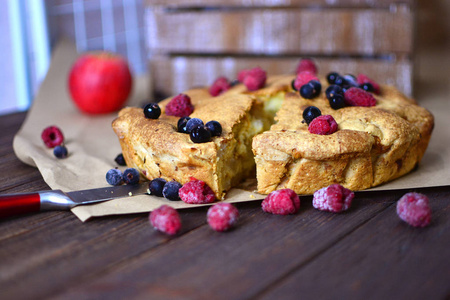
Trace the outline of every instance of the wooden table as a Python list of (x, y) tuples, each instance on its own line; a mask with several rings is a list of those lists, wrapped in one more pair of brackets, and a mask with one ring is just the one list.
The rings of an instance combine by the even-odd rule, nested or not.
[[(412, 228), (397, 217), (394, 203), (406, 191), (357, 193), (353, 206), (347, 213), (335, 214), (318, 211), (311, 206), (311, 197), (302, 197), (301, 211), (296, 215), (284, 216), (269, 215), (261, 210), (260, 201), (236, 205), (242, 215), (236, 229), (226, 233), (217, 233), (210, 229), (205, 220), (207, 208), (196, 208), (179, 211), (184, 225), (182, 233), (175, 237), (169, 237), (153, 230), (148, 221), (148, 214), (143, 214), (97, 218), (82, 224), (71, 212), (47, 212), (4, 219), (0, 221), (0, 299), (128, 299), (132, 298), (153, 299), (360, 299), (448, 299), (450, 292), (450, 186), (415, 190), (427, 195), (431, 199), (432, 223), (428, 228)], [(0, 194), (34, 191), (48, 189), (38, 170), (22, 163), (15, 156), (12, 147), (12, 140), (25, 118), (25, 112), (0, 116)]]

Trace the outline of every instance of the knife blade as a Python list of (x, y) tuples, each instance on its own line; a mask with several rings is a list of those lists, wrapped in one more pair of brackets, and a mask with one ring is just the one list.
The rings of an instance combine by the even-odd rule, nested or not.
[(147, 193), (148, 187), (148, 182), (131, 185), (124, 185), (67, 192), (60, 190), (52, 190), (29, 193), (14, 194), (0, 195), (0, 217), (6, 217), (19, 214), (52, 210), (68, 210), (76, 206), (96, 203), (110, 200), (117, 198), (142, 194)]

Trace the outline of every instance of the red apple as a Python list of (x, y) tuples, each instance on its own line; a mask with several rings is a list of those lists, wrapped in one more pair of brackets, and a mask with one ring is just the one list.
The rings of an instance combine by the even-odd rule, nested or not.
[(81, 56), (76, 60), (71, 69), (68, 82), (70, 93), (74, 102), (81, 111), (90, 114), (103, 114), (116, 111), (122, 107), (128, 98), (132, 87), (132, 77), (126, 60), (119, 55), (106, 52), (101, 52), (94, 54), (85, 54)]

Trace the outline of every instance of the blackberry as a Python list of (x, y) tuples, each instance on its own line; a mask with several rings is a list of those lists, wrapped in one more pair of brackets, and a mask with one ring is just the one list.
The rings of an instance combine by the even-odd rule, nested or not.
[(199, 126), (197, 125), (201, 125), (203, 126), (204, 124), (202, 120), (198, 118), (191, 118), (186, 124), (186, 129), (187, 133), (190, 133), (194, 127)]
[(148, 103), (144, 108), (144, 114), (146, 118), (151, 119), (157, 119), (159, 118), (161, 114), (161, 110), (158, 104), (156, 103)]
[(55, 146), (53, 152), (56, 157), (60, 159), (65, 158), (68, 156), (68, 152), (67, 148), (63, 145), (57, 145), (59, 146)]
[(205, 143), (210, 141), (211, 139), (211, 132), (203, 125), (199, 125), (195, 127), (194, 127), (190, 133), (190, 138), (192, 142), (197, 143)]
[(321, 115), (321, 113), (320, 109), (314, 106), (308, 106), (303, 112), (303, 117), (306, 123), (309, 125), (312, 120)]
[(161, 178), (156, 178), (152, 180), (151, 180), (149, 184), (150, 195), (154, 195), (159, 197), (163, 197), (163, 190), (164, 186), (167, 182), (165, 179)]
[(115, 159), (115, 161), (118, 165), (123, 166), (127, 165), (126, 164), (124, 157), (122, 153), (121, 153), (117, 155)]
[(192, 118), (189, 117), (183, 117), (179, 119), (177, 125), (177, 131), (183, 133), (188, 133), (186, 126), (188, 121)]
[(217, 121), (213, 120), (208, 122), (207, 122), (205, 126), (210, 132), (211, 134), (211, 136), (220, 136), (222, 133), (222, 127), (220, 123)]
[(123, 181), (127, 184), (135, 184), (139, 183), (140, 177), (139, 171), (137, 169), (133, 168), (127, 168), (123, 173)]
[(341, 87), (338, 85), (331, 85), (326, 89), (325, 93), (328, 100), (332, 97), (337, 94), (343, 95), (344, 92), (343, 92)]
[(345, 105), (344, 96), (341, 94), (336, 94), (329, 98), (328, 98), (331, 108), (335, 109), (336, 110), (345, 107)]
[(375, 92), (375, 88), (374, 87), (371, 83), (368, 82), (361, 84), (359, 87), (364, 90), (368, 92), (373, 92), (371, 93)]
[(316, 80), (311, 80), (306, 84), (300, 87), (300, 94), (303, 98), (308, 99), (312, 99), (316, 97), (320, 94), (321, 88), (321, 83)]
[(329, 84), (335, 84), (335, 82), (336, 78), (340, 75), (336, 72), (332, 72), (327, 75), (327, 80)]
[(110, 169), (106, 174), (106, 180), (108, 184), (115, 186), (119, 185), (123, 183), (123, 176), (121, 171), (117, 169)]
[(177, 201), (181, 200), (179, 196), (179, 190), (182, 186), (180, 183), (174, 180), (173, 180), (166, 183), (163, 188), (162, 193), (165, 198), (172, 201)]

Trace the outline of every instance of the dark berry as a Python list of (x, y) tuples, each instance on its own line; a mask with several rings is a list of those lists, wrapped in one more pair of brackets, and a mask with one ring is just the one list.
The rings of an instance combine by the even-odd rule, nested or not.
[(138, 170), (134, 168), (127, 168), (123, 173), (123, 181), (127, 184), (136, 184), (138, 183), (140, 179), (140, 175)]
[(349, 89), (353, 87), (354, 86), (349, 85), (345, 85), (343, 86), (342, 87), (342, 91), (345, 95), (345, 92)]
[(241, 82), (237, 79), (235, 79), (230, 82), (230, 87), (233, 87), (239, 84)]
[(336, 94), (334, 95), (328, 99), (331, 107), (332, 108), (336, 110), (341, 108), (345, 107), (345, 105), (344, 96), (341, 94)]
[(186, 129), (187, 133), (190, 133), (194, 127), (201, 125), (204, 125), (203, 121), (201, 119), (197, 118), (193, 118), (189, 120), (188, 121), (186, 124)]
[(126, 164), (124, 157), (122, 153), (120, 153), (120, 154), (116, 156), (115, 161), (118, 165), (123, 166), (127, 165)]
[(371, 93), (375, 92), (374, 86), (371, 83), (367, 82), (367, 83), (362, 84), (361, 83), (360, 88), (368, 92), (373, 92)]
[(144, 108), (144, 114), (146, 118), (153, 119), (157, 119), (159, 118), (161, 114), (161, 110), (158, 104), (156, 103), (148, 103)]
[(291, 82), (291, 88), (296, 91), (298, 91), (296, 87), (295, 86), (295, 80), (294, 78)]
[(302, 85), (300, 89), (300, 94), (303, 98), (307, 99), (311, 99), (314, 98), (315, 91), (313, 86), (309, 84), (304, 84), (306, 85)]
[(199, 125), (195, 127), (194, 127), (190, 133), (190, 138), (192, 142), (197, 143), (202, 143), (209, 142), (211, 139), (211, 132), (203, 125)]
[(187, 122), (192, 118), (188, 117), (183, 117), (179, 119), (177, 125), (177, 131), (183, 133), (188, 133), (186, 125), (187, 125)]
[(320, 109), (314, 106), (308, 106), (303, 112), (303, 117), (306, 123), (309, 125), (312, 120), (321, 115), (321, 113)]
[(312, 85), (315, 91), (315, 97), (316, 97), (320, 94), (322, 86), (321, 85), (320, 81), (316, 80), (312, 80), (308, 83), (311, 85)]
[(106, 180), (108, 184), (115, 186), (119, 185), (123, 183), (123, 177), (122, 172), (118, 169), (110, 169), (106, 174)]
[(347, 85), (354, 86), (358, 86), (358, 83), (355, 76), (350, 74), (346, 74), (345, 76), (344, 74), (344, 78), (346, 81)]
[(179, 190), (182, 186), (180, 183), (174, 180), (168, 182), (164, 185), (162, 193), (165, 198), (172, 201), (176, 201), (181, 200), (179, 196)]
[(45, 145), (49, 148), (53, 148), (56, 146), (61, 145), (64, 141), (64, 137), (61, 130), (57, 127), (55, 126), (49, 126), (42, 131), (41, 137)]
[(327, 80), (329, 84), (334, 84), (336, 79), (339, 75), (337, 72), (332, 72), (327, 75)]
[(325, 93), (328, 100), (329, 99), (335, 95), (338, 94), (343, 95), (343, 92), (341, 87), (337, 85), (331, 85), (326, 89)]
[(68, 152), (67, 148), (63, 145), (59, 145), (54, 148), (53, 152), (56, 157), (60, 159), (65, 158), (68, 156)]
[(339, 76), (336, 77), (334, 84), (341, 86), (346, 85), (347, 83), (344, 77), (339, 75)]
[(221, 124), (217, 121), (212, 120), (212, 121), (207, 122), (205, 125), (205, 126), (210, 132), (212, 137), (213, 136), (220, 136), (222, 133), (222, 128)]
[(152, 180), (151, 180), (149, 184), (149, 190), (151, 195), (154, 195), (159, 197), (163, 197), (163, 190), (164, 186), (167, 182), (165, 179), (161, 178), (156, 178)]

